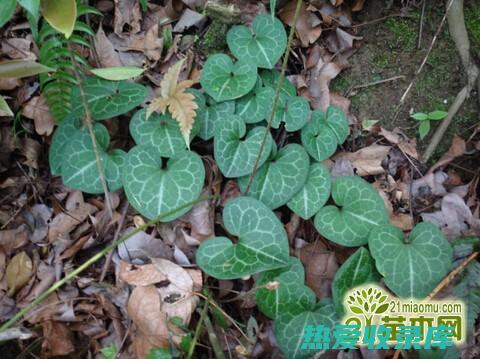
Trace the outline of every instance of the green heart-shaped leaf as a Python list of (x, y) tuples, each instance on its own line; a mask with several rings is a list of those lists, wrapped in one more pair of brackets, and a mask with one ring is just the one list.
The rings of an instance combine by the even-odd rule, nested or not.
[(313, 163), (310, 167), (306, 183), (300, 191), (292, 197), (292, 199), (286, 204), (290, 209), (299, 216), (304, 219), (308, 219), (317, 213), (325, 204), (330, 196), (331, 187), (332, 183), (330, 173), (327, 167), (320, 163)]
[(225, 121), (235, 112), (235, 101), (227, 101), (218, 103), (209, 96), (207, 95), (204, 96), (200, 94), (198, 90), (194, 91), (191, 89), (195, 96), (198, 107), (194, 127), (198, 122), (199, 132), (198, 137), (204, 140), (209, 140), (214, 136), (216, 124), (220, 122)]
[[(147, 119), (146, 114), (146, 110), (142, 109), (135, 113), (130, 122), (130, 132), (136, 144), (154, 148), (160, 156), (169, 158), (174, 156), (181, 152), (186, 150), (186, 144), (177, 121), (175, 121), (167, 111), (165, 114), (159, 114), (155, 112)], [(190, 138), (193, 138), (196, 131), (192, 129)]]
[[(251, 173), (255, 164), (256, 159), (260, 151), (262, 141), (265, 134), (266, 128), (262, 127), (255, 127), (246, 134), (246, 125), (238, 116), (232, 115), (216, 126), (214, 141), (214, 156), (219, 168), (225, 177), (240, 177)], [(269, 133), (266, 143), (259, 161), (259, 165), (263, 164), (269, 157), (273, 144), (273, 139)]]
[(332, 331), (337, 321), (334, 306), (330, 303), (322, 306), (319, 302), (317, 309), (310, 311), (306, 311), (292, 318), (287, 315), (284, 320), (281, 315), (278, 320), (275, 321), (275, 334), (279, 348), (280, 348), (287, 359), (300, 359), (309, 358), (319, 351), (301, 347), (304, 340), (304, 332), (306, 326), (312, 326), (314, 327), (322, 325), (328, 328)]
[[(308, 175), (309, 165), (309, 157), (305, 150), (299, 144), (288, 144), (280, 150), (258, 169), (253, 179), (250, 189), (249, 195), (260, 200), (270, 208), (275, 209), (285, 204), (302, 188), (306, 181)], [(239, 186), (242, 192), (245, 192), (249, 179), (249, 175), (238, 179)]]
[(343, 301), (345, 293), (350, 289), (365, 283), (376, 282), (380, 280), (380, 276), (375, 267), (375, 261), (366, 248), (361, 247), (345, 261), (336, 273), (332, 285), (332, 298), (334, 302), (336, 310), (339, 315), (344, 313)]
[(234, 279), (260, 272), (283, 267), (289, 263), (289, 248), (287, 236), (284, 227), (274, 213), (261, 202), (253, 198), (247, 197), (237, 197), (226, 204), (223, 213), (224, 228), (232, 235), (239, 238), (235, 245), (227, 237), (216, 237), (203, 242), (198, 249), (196, 255), (197, 263), (204, 272), (218, 279)]
[(50, 169), (53, 175), (61, 175), (61, 168), (65, 153), (65, 147), (80, 128), (80, 120), (68, 115), (56, 129), (52, 139), (49, 151), (49, 159)]
[[(199, 197), (204, 183), (205, 171), (201, 158), (194, 152), (184, 151), (169, 159), (165, 166), (159, 153), (153, 147), (137, 146), (129, 151), (123, 174), (125, 192), (131, 205), (147, 218), (152, 219), (163, 213), (174, 210), (195, 200)], [(187, 212), (190, 208), (186, 208), (162, 219), (166, 223), (176, 218)]]
[(283, 24), (277, 19), (268, 15), (257, 15), (253, 22), (251, 29), (242, 25), (235, 26), (230, 29), (227, 34), (227, 43), (231, 52), (239, 59), (244, 59), (252, 63), (256, 66), (260, 68), (272, 69), (281, 57), (285, 50), (287, 42), (287, 36)]
[(302, 143), (309, 154), (318, 161), (322, 161), (328, 158), (335, 153), (337, 146), (345, 141), (349, 132), (349, 126), (345, 114), (339, 109), (331, 105), (325, 113), (317, 110), (312, 112), (312, 120), (301, 130), (301, 137)]
[[(63, 182), (66, 186), (88, 193), (103, 193), (103, 187), (99, 175), (97, 162), (90, 134), (86, 128), (78, 128), (68, 140), (64, 147), (61, 163), (61, 171)], [(96, 124), (94, 128), (100, 157), (102, 162), (102, 169), (109, 191), (114, 191), (122, 187), (122, 171), (125, 164), (126, 153), (124, 151), (117, 149), (107, 152), (107, 147), (109, 143), (110, 139), (107, 129), (101, 124)]]
[[(290, 257), (288, 266), (275, 270), (264, 272), (260, 275), (256, 284), (259, 288), (256, 293), (256, 303), (261, 311), (270, 318), (274, 319), (280, 316), (284, 317), (287, 315), (294, 316), (299, 314), (314, 307), (316, 300), (315, 293), (308, 287), (304, 283), (305, 277), (302, 263), (296, 257)], [(267, 284), (271, 284), (274, 288), (267, 288)]]
[[(116, 117), (131, 110), (143, 102), (148, 94), (146, 87), (137, 83), (126, 81), (110, 81), (97, 78), (88, 78), (84, 84), (84, 90), (90, 112), (93, 118), (97, 120), (101, 120)], [(72, 107), (71, 114), (79, 118), (83, 116), (84, 112), (83, 103), (78, 85), (72, 88)]]
[(285, 123), (285, 129), (289, 132), (293, 132), (302, 129), (310, 118), (310, 107), (308, 101), (302, 96), (289, 97), (282, 95), (279, 99), (277, 106), (276, 106), (274, 119), (272, 123), (272, 127), (277, 128), (279, 127), (281, 122)]
[(275, 94), (275, 90), (269, 87), (263, 87), (259, 86), (254, 91), (236, 101), (236, 114), (242, 118), (247, 123), (256, 123), (268, 118), (272, 109), (273, 102)]
[(360, 246), (367, 243), (370, 231), (377, 226), (388, 222), (388, 216), (382, 199), (376, 190), (367, 182), (360, 177), (352, 176), (338, 177), (333, 183), (332, 190), (332, 197), (335, 203), (342, 208), (331, 205), (321, 208), (315, 218), (315, 226), (321, 235), (330, 240), (344, 246)]
[(434, 224), (423, 222), (416, 225), (409, 235), (409, 239), (405, 242), (403, 233), (399, 228), (389, 225), (380, 226), (371, 231), (368, 242), (372, 255), (375, 259), (378, 271), (384, 276), (386, 285), (398, 296), (404, 298), (423, 298), (428, 295), (451, 269), (453, 252), (451, 245), (444, 237), (441, 231)]
[[(261, 81), (262, 79), (263, 86), (270, 87), (276, 89), (280, 76), (279, 72), (275, 70), (262, 70), (260, 73)], [(281, 85), (280, 94), (289, 97), (293, 97), (297, 95), (296, 89), (294, 85), (286, 78), (284, 78)]]
[(201, 75), (200, 82), (202, 87), (215, 101), (220, 102), (240, 98), (252, 90), (257, 80), (257, 69), (254, 64), (244, 59), (239, 60), (233, 65), (231, 58), (224, 54), (216, 54), (209, 57), (205, 63)]

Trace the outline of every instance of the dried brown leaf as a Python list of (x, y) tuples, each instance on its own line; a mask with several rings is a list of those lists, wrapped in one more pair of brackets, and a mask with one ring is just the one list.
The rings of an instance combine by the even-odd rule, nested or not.
[[(307, 6), (303, 3), (297, 21), (296, 28), (296, 32), (300, 40), (303, 47), (307, 47), (315, 42), (320, 36), (322, 32), (321, 21), (314, 13), (307, 10)], [(283, 22), (289, 26), (293, 25), (294, 16), (296, 4), (296, 1), (290, 1), (282, 10), (279, 15)]]
[(141, 28), (140, 22), (142, 18), (139, 1), (135, 0), (114, 0), (115, 4), (114, 21), (114, 31), (118, 36), (134, 34), (140, 32)]
[(69, 196), (66, 202), (66, 212), (62, 212), (53, 218), (49, 228), (48, 239), (50, 243), (62, 238), (64, 238), (78, 225), (88, 218), (89, 215), (94, 213), (98, 210), (97, 207), (85, 202), (82, 193), (79, 191), (74, 191)]
[(454, 135), (451, 145), (448, 151), (444, 154), (442, 156), (429, 170), (428, 173), (433, 173), (435, 170), (448, 164), (457, 158), (464, 155), (466, 151), (466, 142), (460, 137), (458, 135)]
[(115, 67), (124, 65), (120, 60), (120, 55), (116, 52), (114, 47), (110, 40), (106, 36), (101, 23), (94, 38), (94, 43), (95, 51), (98, 57), (99, 62), (101, 67)]
[(63, 323), (62, 323), (49, 320), (42, 323), (44, 340), (42, 344), (42, 348), (43, 356), (48, 358), (60, 356), (64, 356), (72, 353), (75, 351), (74, 340), (73, 334), (69, 328)]
[(27, 227), (23, 225), (15, 229), (7, 230), (0, 231), (0, 244), (5, 251), (7, 255), (11, 254), (14, 251), (28, 243), (28, 232)]
[(119, 275), (120, 279), (127, 283), (131, 285), (140, 286), (147, 286), (155, 284), (167, 280), (166, 276), (157, 270), (157, 268), (152, 264), (141, 265), (139, 266), (133, 265), (124, 261), (121, 261)]
[(41, 94), (29, 100), (23, 107), (22, 114), (26, 117), (34, 120), (35, 129), (37, 134), (49, 136), (53, 131), (55, 125), (55, 121), (46, 100)]
[(388, 146), (385, 146), (374, 144), (361, 149), (353, 153), (351, 152), (341, 152), (334, 156), (333, 160), (345, 159), (350, 161), (356, 170), (357, 175), (362, 176), (377, 175), (385, 172), (382, 163), (392, 147)]

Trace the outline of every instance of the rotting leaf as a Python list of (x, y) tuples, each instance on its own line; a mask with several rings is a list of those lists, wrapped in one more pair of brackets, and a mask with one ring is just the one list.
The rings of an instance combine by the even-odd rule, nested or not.
[(190, 147), (190, 135), (196, 115), (196, 110), (198, 106), (195, 101), (195, 95), (184, 91), (193, 85), (193, 80), (186, 80), (178, 82), (179, 75), (184, 62), (184, 58), (169, 68), (161, 83), (161, 97), (154, 99), (147, 109), (147, 119), (152, 112), (160, 110), (163, 114), (168, 109), (173, 117), (178, 123), (187, 147)]
[(33, 268), (33, 264), (31, 260), (27, 254), (23, 251), (14, 256), (10, 261), (6, 269), (6, 278), (8, 289), (7, 295), (11, 296), (13, 295), (26, 284), (27, 284), (30, 279), (32, 275)]
[(35, 130), (39, 135), (44, 135), (49, 136), (53, 131), (55, 125), (55, 121), (44, 96), (40, 95), (29, 100), (27, 104), (24, 105), (22, 112), (24, 116), (33, 120), (34, 120)]

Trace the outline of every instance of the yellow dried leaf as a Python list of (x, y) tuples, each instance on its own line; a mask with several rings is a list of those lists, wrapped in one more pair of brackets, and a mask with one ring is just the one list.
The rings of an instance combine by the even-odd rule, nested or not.
[(194, 82), (190, 80), (187, 80), (177, 83), (184, 60), (183, 58), (168, 70), (160, 84), (161, 88), (160, 92), (161, 96), (152, 101), (147, 110), (147, 118), (155, 111), (159, 111), (163, 114), (168, 109), (172, 116), (179, 124), (180, 129), (188, 148), (190, 143), (190, 134), (196, 115), (196, 110), (198, 106), (195, 101), (194, 95), (184, 91), (192, 86)]
[(26, 253), (23, 251), (13, 257), (10, 261), (6, 269), (6, 278), (8, 289), (8, 295), (11, 296), (18, 290), (22, 288), (30, 280), (32, 273), (33, 265), (31, 260)]

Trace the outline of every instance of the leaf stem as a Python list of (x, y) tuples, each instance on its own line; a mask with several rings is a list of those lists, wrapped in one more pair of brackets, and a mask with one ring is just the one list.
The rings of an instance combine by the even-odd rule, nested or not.
[(78, 65), (73, 54), (73, 50), (70, 42), (67, 42), (70, 57), (72, 62), (74, 75), (78, 83), (79, 90), (84, 110), (84, 123), (88, 131), (92, 141), (92, 145), (96, 160), (99, 177), (105, 197), (105, 201), (110, 220), (113, 216), (113, 212), (108, 189), (106, 181), (103, 170), (102, 158), (101, 158), (95, 134), (93, 124), (93, 120), (90, 111), (88, 107), (88, 102), (85, 93), (83, 80), (78, 70)]
[(205, 317), (207, 316), (209, 301), (208, 299), (205, 299), (203, 308), (201, 312), (199, 320), (196, 327), (195, 333), (188, 351), (187, 358), (190, 359), (193, 357), (194, 350), (198, 341), (200, 334), (201, 328), (203, 324)]
[(35, 307), (46, 299), (56, 290), (73, 279), (79, 274), (85, 270), (91, 265), (99, 260), (108, 253), (133, 236), (160, 221), (162, 218), (170, 216), (176, 212), (207, 200), (211, 200), (214, 196), (209, 196), (207, 197), (202, 197), (192, 202), (188, 203), (173, 210), (163, 213), (127, 234), (123, 236), (117, 241), (113, 242), (88, 260), (59, 280), (52, 285), (28, 305), (21, 310), (14, 316), (0, 327), (0, 333), (13, 326), (18, 321)]
[(294, 35), (296, 27), (297, 20), (301, 9), (301, 5), (303, 4), (303, 0), (297, 0), (294, 16), (293, 23), (290, 29), (287, 45), (284, 56), (282, 65), (281, 70), (280, 76), (277, 83), (274, 100), (272, 106), (271, 112), (269, 117), (266, 130), (260, 148), (259, 153), (256, 158), (253, 170), (249, 178), (248, 183), (245, 190), (244, 195), (248, 194), (254, 178), (259, 166), (260, 159), (267, 141), (267, 138), (270, 132), (275, 113), (276, 106), (278, 102), (280, 95), (281, 89), (285, 75)]

